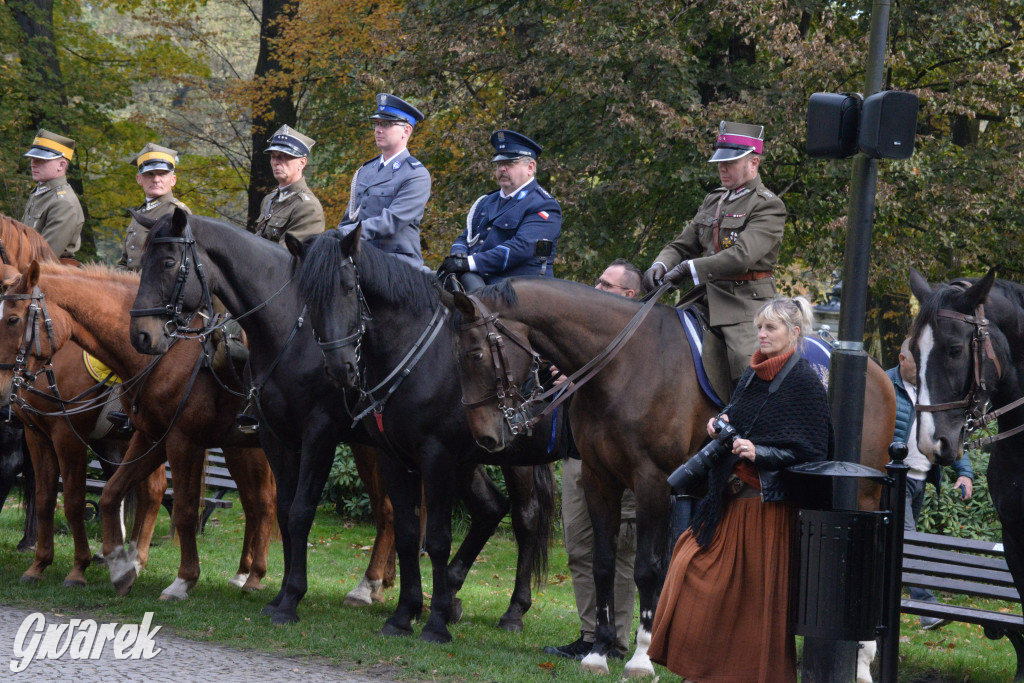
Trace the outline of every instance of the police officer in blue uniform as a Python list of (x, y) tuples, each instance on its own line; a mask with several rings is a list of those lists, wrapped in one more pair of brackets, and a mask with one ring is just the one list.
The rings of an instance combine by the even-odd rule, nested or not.
[(377, 109), (369, 118), (373, 121), (374, 139), (382, 154), (363, 164), (353, 176), (349, 204), (337, 228), (345, 233), (362, 224), (362, 238), (382, 250), (417, 268), (423, 267), (420, 237), (420, 225), (431, 190), (431, 177), (426, 168), (410, 154), (406, 147), (415, 125), (423, 121), (424, 115), (415, 107), (394, 95), (382, 93), (376, 97)]
[[(489, 138), (497, 153), (492, 160), (500, 190), (476, 199), (469, 212), (466, 230), (459, 236), (442, 264), (439, 274), (457, 274), (467, 289), (474, 289), (482, 283), (491, 284), (512, 276), (553, 277), (552, 268), (546, 266), (546, 261), (536, 255), (536, 243), (541, 240), (556, 242), (560, 234), (562, 217), (559, 203), (536, 182), (537, 159), (542, 150), (541, 146), (526, 136), (510, 130), (498, 130)], [(553, 250), (549, 259), (555, 258)]]

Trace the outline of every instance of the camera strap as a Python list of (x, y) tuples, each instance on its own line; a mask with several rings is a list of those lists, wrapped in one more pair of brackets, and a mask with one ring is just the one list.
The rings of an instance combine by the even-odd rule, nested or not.
[[(771, 382), (768, 389), (768, 395), (756, 411), (750, 424), (745, 427), (748, 434), (759, 417), (762, 410), (774, 393), (778, 390), (785, 378), (795, 366), (801, 357), (799, 349), (796, 349)], [(735, 398), (739, 398), (749, 385), (756, 374), (752, 369), (747, 371), (745, 380), (742, 380), (737, 397)], [(721, 412), (727, 413), (728, 407)], [(736, 403), (735, 399), (730, 404)]]

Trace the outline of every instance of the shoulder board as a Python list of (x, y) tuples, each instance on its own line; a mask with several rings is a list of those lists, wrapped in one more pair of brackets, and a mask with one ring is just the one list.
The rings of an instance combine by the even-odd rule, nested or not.
[(768, 198), (774, 198), (776, 195), (763, 186), (758, 186), (755, 191), (759, 195)]
[(419, 161), (411, 156), (406, 159), (412, 168), (421, 167), (424, 165)]
[(549, 199), (554, 199), (552, 195), (543, 188), (538, 185), (537, 189), (543, 196)]
[(172, 204), (181, 208), (186, 209), (187, 209), (187, 206), (181, 201), (176, 198), (175, 198), (171, 200)]
[(303, 201), (307, 201), (307, 200), (311, 199), (311, 197), (308, 193), (304, 192), (303, 192), (299, 195)]
[(361, 166), (367, 166), (374, 163), (378, 162), (380, 159), (380, 155), (378, 155), (364, 162)]
[(56, 196), (61, 197), (65, 195), (67, 191), (65, 190), (57, 190), (56, 192)]

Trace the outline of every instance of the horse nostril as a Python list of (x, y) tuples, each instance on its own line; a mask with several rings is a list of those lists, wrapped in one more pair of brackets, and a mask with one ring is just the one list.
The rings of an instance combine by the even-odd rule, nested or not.
[(139, 331), (136, 336), (136, 344), (137, 348), (141, 351), (152, 349), (149, 335), (147, 332)]
[(479, 445), (484, 449), (490, 452), (496, 450), (497, 446), (497, 441), (493, 437), (487, 436), (483, 436), (477, 440)]

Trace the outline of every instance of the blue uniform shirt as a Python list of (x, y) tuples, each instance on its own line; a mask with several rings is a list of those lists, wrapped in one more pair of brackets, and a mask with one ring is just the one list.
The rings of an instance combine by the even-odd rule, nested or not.
[[(514, 276), (540, 276), (541, 259), (534, 256), (537, 240), (546, 239), (556, 243), (561, 231), (562, 216), (558, 202), (533, 179), (508, 200), (502, 200), (499, 191), (480, 197), (474, 205), (467, 220), (467, 230), (462, 233), (451, 248), (451, 255), (466, 254), (472, 256), (477, 273), (489, 284)], [(554, 249), (548, 259), (545, 277), (553, 277), (552, 262), (555, 256)]]

